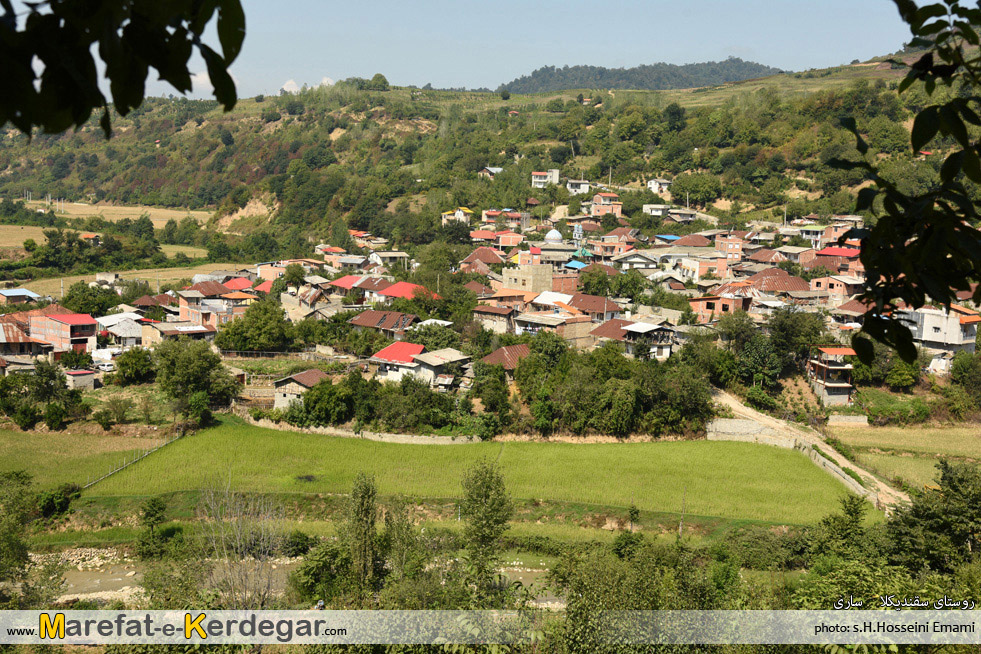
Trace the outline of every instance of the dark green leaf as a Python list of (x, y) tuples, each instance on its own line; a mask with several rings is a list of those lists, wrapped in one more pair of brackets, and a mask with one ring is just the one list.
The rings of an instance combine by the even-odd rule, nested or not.
[(861, 362), (870, 366), (874, 359), (874, 347), (872, 342), (867, 338), (857, 333), (852, 336), (851, 342), (852, 346)]
[(938, 107), (934, 105), (925, 108), (915, 117), (911, 137), (912, 152), (917, 153), (928, 143), (933, 139), (939, 129), (940, 125), (938, 114)]
[(217, 26), (218, 34), (226, 64), (233, 62), (240, 52), (245, 35), (245, 16), (239, 0), (220, 0)]
[(102, 115), (100, 119), (100, 126), (103, 131), (106, 138), (108, 139), (111, 137), (112, 133), (110, 121), (109, 109), (108, 106), (104, 106)]
[(958, 175), (961, 170), (964, 154), (963, 150), (950, 154), (942, 165), (940, 173), (943, 183), (948, 184)]
[(227, 112), (235, 106), (237, 100), (234, 82), (228, 73), (223, 58), (208, 46), (201, 44), (199, 50), (206, 64), (210, 80), (214, 88), (214, 94), (216, 98), (224, 107)]

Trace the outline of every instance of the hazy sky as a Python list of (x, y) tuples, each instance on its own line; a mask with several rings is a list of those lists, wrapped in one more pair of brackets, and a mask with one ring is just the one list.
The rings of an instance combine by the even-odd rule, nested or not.
[(276, 92), (290, 79), (296, 86), (383, 72), (392, 84), (446, 87), (493, 88), (544, 65), (586, 64), (616, 67), (662, 62), (679, 64), (718, 60), (732, 55), (787, 70), (825, 67), (894, 52), (910, 35), (890, 0), (557, 0), (476, 2), (469, 0), (363, 0), (359, 2), (326, 2), (322, 0), (244, 0), (248, 28), (243, 51), (232, 68), (241, 96)]

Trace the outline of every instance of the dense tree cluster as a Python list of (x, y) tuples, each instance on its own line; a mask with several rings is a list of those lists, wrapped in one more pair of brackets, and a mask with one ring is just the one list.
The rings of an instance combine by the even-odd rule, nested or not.
[(51, 430), (60, 430), (66, 422), (86, 416), (91, 409), (83, 403), (81, 392), (76, 389), (68, 389), (65, 376), (59, 366), (43, 360), (36, 360), (34, 372), (15, 372), (0, 378), (0, 410), (24, 431), (29, 430), (43, 420)]
[(766, 76), (779, 73), (778, 69), (732, 57), (724, 61), (679, 65), (661, 63), (616, 69), (583, 65), (558, 67), (552, 66), (544, 67), (501, 86), (512, 93), (539, 93), (584, 88), (611, 89), (645, 89), (656, 90), (713, 86), (729, 82)]

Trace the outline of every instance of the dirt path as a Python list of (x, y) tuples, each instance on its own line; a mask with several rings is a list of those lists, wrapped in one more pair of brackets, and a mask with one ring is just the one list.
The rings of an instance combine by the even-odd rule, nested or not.
[(769, 429), (776, 434), (791, 439), (799, 439), (813, 446), (821, 445), (820, 450), (825, 453), (841, 468), (850, 468), (860, 474), (866, 482), (868, 487), (875, 493), (879, 504), (887, 509), (911, 501), (907, 494), (893, 488), (853, 462), (847, 459), (827, 444), (821, 436), (811, 431), (800, 428), (790, 423), (764, 414), (743, 404), (739, 399), (724, 391), (716, 390), (713, 399), (721, 405), (730, 408), (735, 416), (753, 421)]

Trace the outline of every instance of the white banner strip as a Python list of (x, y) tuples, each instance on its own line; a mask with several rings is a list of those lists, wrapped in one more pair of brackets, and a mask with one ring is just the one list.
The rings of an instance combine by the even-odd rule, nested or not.
[[(542, 612), (469, 611), (8, 611), (0, 612), (0, 644), (508, 644), (527, 643), (539, 638), (545, 619), (566, 617)], [(981, 610), (841, 611), (601, 611), (577, 614), (587, 633), (597, 645), (613, 643), (639, 644), (981, 644)]]

